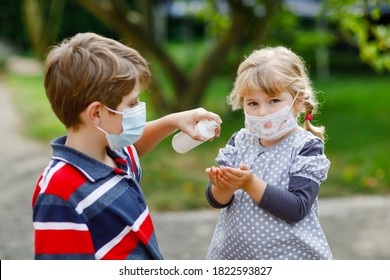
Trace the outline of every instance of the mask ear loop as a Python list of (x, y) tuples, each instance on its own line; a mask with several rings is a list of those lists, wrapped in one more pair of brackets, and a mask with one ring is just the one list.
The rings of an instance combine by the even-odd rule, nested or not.
[(289, 108), (291, 111), (291, 109), (295, 102), (300, 92), (297, 92)]
[(119, 111), (117, 111), (108, 107), (104, 105), (105, 108), (109, 111), (113, 113), (120, 114), (120, 115), (124, 115), (124, 113)]
[(109, 135), (107, 132), (100, 127), (99, 126), (95, 126), (96, 128), (102, 132), (107, 136)]
[[(105, 105), (103, 105), (107, 110), (113, 113), (119, 114), (123, 115), (125, 113), (118, 111), (114, 110), (110, 108)], [(95, 127), (100, 130), (102, 132), (107, 136), (110, 134), (105, 131), (105, 130), (98, 126)]]
[[(291, 105), (290, 106), (290, 111), (295, 102), (299, 94), (304, 93), (304, 91), (300, 91), (298, 89)], [(299, 114), (297, 111), (296, 118), (297, 123), (299, 123)], [(305, 119), (306, 121), (306, 118)]]

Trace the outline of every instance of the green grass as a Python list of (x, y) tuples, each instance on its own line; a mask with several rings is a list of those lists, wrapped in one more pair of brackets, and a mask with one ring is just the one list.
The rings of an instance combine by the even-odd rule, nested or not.
[(374, 194), (390, 194), (390, 148), (389, 144), (390, 136), (390, 96), (388, 92), (390, 84), (389, 75), (350, 76), (344, 75), (339, 75), (328, 82), (318, 83), (317, 87), (326, 93), (322, 96), (325, 100), (322, 108), (321, 121), (327, 128), (328, 140), (326, 146), (326, 152), (332, 163), (329, 177), (321, 191), (322, 195)]
[[(320, 197), (362, 194), (390, 194), (390, 148), (388, 144), (390, 139), (390, 96), (388, 92), (390, 84), (389, 75), (374, 75), (366, 76), (334, 74), (330, 80), (315, 83), (315, 88), (323, 92), (318, 96), (322, 104), (320, 112), (313, 121), (326, 126), (328, 138), (326, 145), (326, 154), (332, 162), (328, 178), (321, 186)], [(232, 113), (225, 103), (226, 96), (230, 90), (232, 81), (226, 77), (218, 77), (211, 86), (206, 95), (203, 106), (220, 114), (223, 119), (222, 134), (220, 138), (202, 145), (184, 155), (175, 153), (170, 144), (171, 136), (163, 141), (153, 152), (141, 159), (144, 171), (142, 186), (149, 203), (149, 207), (154, 210), (175, 210), (194, 209), (208, 207), (203, 193), (208, 181), (203, 169), (215, 164), (214, 160), (219, 148), (223, 147), (233, 132), (241, 128), (243, 124), (243, 118), (240, 112)], [(64, 129), (52, 113), (44, 93), (42, 76), (31, 77), (11, 75), (6, 75), (6, 81), (13, 93), (14, 100), (25, 121), (25, 131), (27, 136), (46, 142), (64, 133)], [(149, 107), (148, 115), (156, 115)]]
[(29, 76), (7, 75), (5, 79), (13, 94), (13, 99), (16, 105), (15, 107), (21, 112), (23, 121), (23, 129), (24, 135), (39, 140), (45, 140), (54, 138), (65, 133), (65, 130), (52, 111), (49, 103), (46, 97), (43, 82), (43, 76)]

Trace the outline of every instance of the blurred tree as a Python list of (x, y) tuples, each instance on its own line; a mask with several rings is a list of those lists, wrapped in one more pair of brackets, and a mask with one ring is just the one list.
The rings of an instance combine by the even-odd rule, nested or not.
[(30, 42), (27, 37), (25, 30), (25, 23), (24, 25), (21, 15), (22, 0), (0, 0), (0, 20), (1, 24), (0, 33), (0, 39), (6, 42), (11, 45), (14, 50), (18, 51), (22, 50), (26, 50), (30, 48)]
[(57, 37), (61, 22), (65, 0), (24, 0), (23, 4), (23, 8), (25, 23), (30, 40), (37, 55), (42, 58), (46, 55), (47, 49)]
[[(281, 0), (266, 0), (249, 2), (242, 0), (226, 0), (229, 10), (229, 21), (221, 28), (212, 45), (190, 73), (186, 73), (167, 52), (161, 43), (154, 40), (151, 18), (153, 6), (157, 1), (145, 0), (126, 1), (122, 0), (73, 0), (98, 18), (119, 35), (123, 42), (137, 49), (151, 61), (158, 64), (163, 70), (172, 87), (174, 97), (173, 101), (168, 101), (159, 84), (158, 76), (154, 78), (151, 92), (152, 100), (155, 109), (160, 112), (183, 110), (199, 106), (204, 92), (214, 76), (225, 62), (230, 51), (235, 47), (239, 47), (251, 42), (257, 45), (263, 44), (265, 39), (269, 23), (272, 18), (281, 8)], [(42, 42), (42, 34), (46, 34), (43, 13), (39, 8), (40, 0), (24, 0), (26, 9), (29, 10), (29, 24), (33, 26), (29, 29), (33, 42)], [(39, 47), (34, 43), (35, 48), (42, 50), (47, 47), (43, 44)], [(210, 7), (215, 8), (214, 1), (210, 1)], [(254, 4), (261, 4), (262, 9), (260, 14), (258, 6)], [(241, 53), (245, 49), (237, 48)], [(54, 3), (58, 1), (50, 0)], [(34, 24), (32, 18), (36, 20)]]
[[(222, 0), (218, 1), (204, 0), (207, 4), (206, 8), (200, 15), (207, 24), (207, 29), (211, 38), (201, 57), (188, 69), (183, 69), (175, 57), (170, 56), (164, 43), (157, 38), (153, 18), (157, 5), (167, 1), (163, 0), (71, 0), (98, 19), (120, 38), (124, 43), (137, 49), (150, 61), (154, 72), (160, 74), (154, 76), (152, 87), (150, 92), (152, 104), (156, 111), (163, 113), (194, 108), (201, 104), (203, 96), (215, 75), (222, 69), (226, 69), (231, 57), (235, 68), (245, 52), (262, 45), (280, 43), (292, 46), (301, 40), (301, 44), (307, 49), (320, 49), (322, 45), (331, 43), (328, 37), (320, 30), (311, 31), (305, 35), (296, 21), (296, 17), (285, 8), (286, 0)], [(379, 24), (372, 20), (381, 15), (382, 10), (375, 6), (365, 17), (359, 16), (350, 8), (355, 4), (367, 5), (384, 1), (364, 0), (324, 0), (324, 12), (319, 15), (327, 19), (329, 14), (338, 22), (348, 38), (354, 38), (361, 52), (362, 58), (379, 70), (389, 68), (388, 50), (389, 46), (389, 33), (387, 25)], [(36, 50), (41, 54), (47, 49), (48, 42), (52, 42), (61, 17), (60, 13), (66, 0), (24, 0), (28, 29)], [(170, 90), (163, 92), (162, 81), (168, 81)], [(225, 12), (221, 14), (221, 3)]]

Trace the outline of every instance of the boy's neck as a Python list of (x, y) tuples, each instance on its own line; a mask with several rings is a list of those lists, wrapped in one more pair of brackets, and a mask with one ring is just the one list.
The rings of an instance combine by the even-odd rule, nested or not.
[(111, 157), (107, 155), (106, 150), (105, 142), (101, 140), (100, 135), (94, 135), (90, 133), (86, 133), (82, 130), (75, 131), (70, 128), (67, 132), (67, 139), (65, 145), (81, 152), (96, 160), (114, 168), (118, 167), (115, 162)]

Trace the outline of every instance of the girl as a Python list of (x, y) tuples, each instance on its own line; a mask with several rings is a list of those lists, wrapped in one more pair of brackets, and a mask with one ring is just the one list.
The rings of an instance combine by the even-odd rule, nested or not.
[[(318, 209), (318, 198), (319, 186), (326, 178), (330, 163), (324, 154), (324, 127), (314, 127), (310, 122), (318, 105), (303, 61), (295, 53), (283, 47), (257, 49), (239, 66), (234, 87), (227, 100), (234, 110), (243, 108), (245, 115), (245, 127), (231, 137), (225, 148), (221, 149), (216, 159), (220, 167), (206, 168), (210, 183), (206, 190), (206, 196), (210, 204), (216, 208), (223, 208), (216, 227), (207, 256), (208, 259), (332, 259), (332, 254), (319, 222)], [(298, 125), (298, 119), (301, 114), (305, 115), (304, 129)]]

